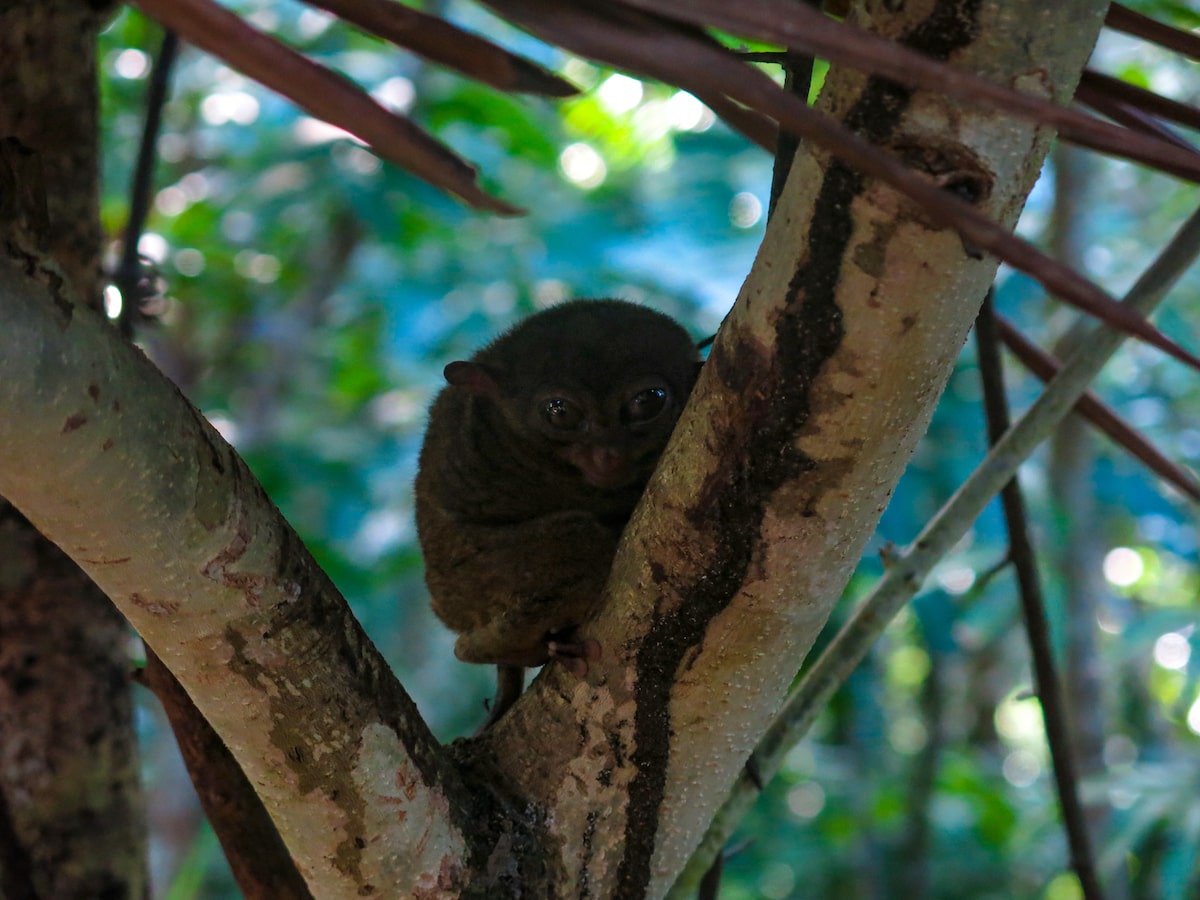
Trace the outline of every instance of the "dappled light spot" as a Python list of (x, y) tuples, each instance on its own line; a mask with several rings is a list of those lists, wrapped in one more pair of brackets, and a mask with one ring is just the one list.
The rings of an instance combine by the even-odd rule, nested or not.
[(108, 318), (115, 320), (119, 317), (123, 308), (123, 298), (119, 289), (115, 285), (111, 284), (105, 287), (103, 293), (103, 300), (105, 313)]
[(161, 264), (167, 257), (169, 247), (165, 238), (157, 233), (147, 232), (141, 236), (138, 242), (138, 253), (157, 264)]
[(951, 564), (939, 570), (937, 576), (938, 583), (946, 592), (956, 596), (964, 594), (975, 584), (976, 574), (969, 566)]
[(113, 70), (119, 77), (132, 80), (144, 78), (148, 74), (150, 67), (150, 60), (148, 55), (143, 51), (133, 48), (123, 50), (117, 54), (113, 62)]
[(1115, 586), (1126, 587), (1133, 585), (1142, 577), (1144, 570), (1144, 565), (1138, 552), (1128, 547), (1118, 547), (1106, 554), (1103, 564), (1103, 571), (1106, 579)]
[(1190, 660), (1191, 648), (1187, 635), (1179, 632), (1170, 632), (1160, 636), (1155, 642), (1153, 654), (1156, 664), (1163, 668), (1177, 670), (1185, 668)]
[(586, 144), (574, 143), (564, 149), (559, 158), (559, 169), (568, 180), (584, 189), (592, 189), (602, 184), (607, 176), (607, 166), (597, 151)]
[(687, 91), (676, 91), (666, 103), (665, 110), (667, 120), (672, 127), (678, 130), (698, 133), (706, 131), (714, 124), (716, 118), (712, 111)]
[(188, 277), (195, 277), (202, 273), (205, 267), (205, 257), (199, 250), (192, 248), (182, 248), (174, 255), (173, 260), (176, 270), (181, 274)]
[(1200, 698), (1199, 696), (1189, 709), (1186, 719), (1188, 727), (1193, 733), (1200, 735)]
[(395, 113), (402, 114), (409, 112), (416, 100), (416, 87), (410, 79), (400, 76), (395, 76), (385, 81), (371, 92), (372, 96), (384, 106)]
[(740, 192), (734, 196), (730, 203), (729, 210), (729, 217), (732, 224), (739, 228), (751, 228), (759, 222), (763, 214), (763, 204), (754, 194), (747, 192)]
[(826, 799), (825, 791), (817, 781), (805, 781), (792, 788), (787, 794), (787, 805), (792, 814), (801, 819), (813, 819), (824, 809)]
[(1027, 787), (1033, 784), (1041, 773), (1041, 764), (1036, 756), (1032, 752), (1025, 750), (1014, 750), (1005, 757), (1002, 765), (1002, 769), (1005, 779), (1015, 787)]
[(636, 79), (618, 73), (612, 75), (603, 82), (597, 90), (597, 96), (600, 101), (610, 113), (619, 114), (629, 112), (638, 106), (642, 99), (644, 91), (642, 83)]
[(241, 125), (249, 125), (257, 120), (260, 110), (259, 101), (246, 91), (229, 91), (210, 94), (200, 105), (200, 112), (205, 121), (211, 125), (221, 125), (231, 123)]

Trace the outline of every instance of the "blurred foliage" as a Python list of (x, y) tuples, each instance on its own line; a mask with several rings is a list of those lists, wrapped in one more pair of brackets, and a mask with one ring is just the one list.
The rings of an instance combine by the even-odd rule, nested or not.
[[(160, 322), (140, 330), (146, 349), (234, 443), (344, 593), (439, 735), (450, 738), (478, 725), (492, 674), (454, 660), (450, 635), (428, 613), (412, 525), (411, 485), (426, 405), (440, 384), (440, 369), (525, 314), (566, 295), (617, 296), (644, 301), (680, 317), (698, 338), (712, 332), (731, 303), (761, 239), (772, 164), (684, 94), (566, 58), (464, 3), (438, 4), (445, 14), (563, 72), (586, 92), (560, 104), (497, 94), (394, 50), (293, 1), (234, 3), (253, 20), (402, 109), (480, 166), (486, 185), (529, 211), (516, 220), (475, 215), (201, 53), (186, 49), (174, 75), (156, 175), (156, 204), (140, 249), (158, 264), (168, 286)], [(1069, 873), (1012, 580), (998, 511), (993, 508), (942, 565), (769, 786), (731, 851), (722, 891), (725, 898), (791, 897), (1074, 898), (1079, 888)], [(1101, 829), (1097, 847), (1106, 882), (1132, 886), (1114, 897), (1183, 898), (1200, 892), (1200, 737), (1197, 540), (1192, 510), (1099, 437), (1094, 486), (1108, 583), (1097, 620), (1106, 703), (1080, 712), (1103, 720), (1103, 765), (1084, 785)], [(973, 352), (968, 349), (830, 629), (881, 570), (875, 549), (908, 541), (979, 460), (985, 444)], [(1129, 284), (1194, 203), (1194, 191), (1124, 163), (1106, 162), (1089, 189), (1088, 262), (1092, 275), (1118, 292)], [(143, 711), (157, 891), (174, 900), (236, 896), (215, 841), (200, 820), (160, 717), (149, 703)], [(103, 35), (104, 225), (116, 242), (122, 232), (147, 75), (161, 37), (157, 27), (126, 9)], [(1200, 382), (1181, 366), (1142, 346), (1127, 346), (1099, 379), (1099, 392), (1171, 455), (1194, 466), (1200, 458)], [(1108, 34), (1096, 54), (1100, 68), (1186, 101), (1200, 102), (1195, 64)], [(999, 280), (998, 307), (1048, 346), (1072, 317), (1047, 303), (1038, 286), (1006, 270)], [(1193, 275), (1176, 293), (1158, 321), (1187, 345), (1200, 345), (1198, 282)], [(1021, 473), (1043, 548), (1054, 517), (1045, 459), (1039, 456)], [(1021, 230), (1035, 240), (1045, 233), (1054, 186), (1052, 171), (1031, 199)], [(1181, 3), (1146, 3), (1146, 12), (1191, 28), (1200, 17)], [(1018, 409), (1035, 397), (1037, 382), (1010, 366), (1009, 391)], [(1063, 576), (1050, 564), (1042, 572), (1051, 604), (1060, 603)]]

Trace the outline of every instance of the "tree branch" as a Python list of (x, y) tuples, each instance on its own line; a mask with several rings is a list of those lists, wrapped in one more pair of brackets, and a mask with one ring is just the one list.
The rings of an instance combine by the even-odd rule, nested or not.
[(1105, 95), (1114, 100), (1143, 111), (1156, 117), (1192, 128), (1200, 127), (1200, 108), (1167, 98), (1148, 90), (1094, 70), (1086, 69), (1081, 78), (1081, 85), (1087, 85), (1091, 92)]
[(145, 109), (143, 128), (136, 161), (130, 182), (128, 219), (122, 237), (120, 258), (110, 276), (123, 301), (118, 319), (118, 326), (127, 338), (131, 338), (146, 296), (146, 273), (139, 247), (154, 194), (154, 178), (158, 154), (158, 141), (163, 109), (169, 92), (170, 78), (179, 49), (178, 35), (168, 29), (163, 35), (153, 66), (144, 101)]
[[(1200, 503), (1200, 481), (1188, 470), (1174, 462), (1090, 391), (1080, 397), (1075, 406), (1075, 411), (1153, 472), (1194, 502)], [(1061, 368), (1061, 364), (1018, 331), (1014, 325), (1003, 317), (997, 315), (998, 332), (1005, 345), (1041, 382), (1049, 382)]]
[[(815, 59), (812, 55), (788, 50), (779, 55), (777, 60), (784, 72), (784, 90), (808, 102), (811, 93)], [(799, 148), (800, 138), (786, 130), (781, 130), (778, 137), (769, 196), (768, 217), (773, 213), (791, 168), (792, 161)], [(797, 0), (819, 9), (822, 0)]]
[(98, 315), (73, 303), (51, 271), (35, 282), (6, 259), (0, 261), (0, 332), (7, 338), (0, 363), (0, 491), (92, 577), (175, 674), (254, 784), (315, 896), (344, 896), (368, 884), (405, 887), (447, 883), (462, 875), (462, 862), (490, 850), (467, 842), (490, 817), (483, 795), (466, 790), (407, 696), (328, 580), (234, 452), (157, 370)]
[[(1120, 334), (1101, 326), (1091, 332), (1027, 412), (998, 441), (981, 464), (910, 545), (902, 551), (888, 554), (884, 575), (788, 697), (787, 703), (754, 751), (755, 766), (763, 784), (775, 776), (785, 754), (806, 734), (819, 712), (868, 652), (893, 617), (919, 589), (935, 564), (947, 554), (1022, 463), (1066, 415), (1122, 341)], [(1123, 303), (1147, 315), (1200, 254), (1200, 214), (1197, 210), (1129, 292)], [(682, 886), (701, 875), (757, 797), (759, 790), (753, 778), (742, 774), (678, 883)]]
[(449, 22), (391, 0), (304, 0), (309, 4), (325, 10), (366, 31), (411, 51), (433, 62), (452, 68), (469, 77), (504, 91), (525, 92), (555, 97), (566, 97), (578, 93), (578, 89), (567, 81), (522, 57), (518, 56), (475, 34), (463, 30)]
[(1191, 33), (1159, 22), (1120, 4), (1112, 3), (1107, 13), (1105, 22), (1106, 26), (1160, 45), (1181, 54), (1200, 60), (1200, 38)]

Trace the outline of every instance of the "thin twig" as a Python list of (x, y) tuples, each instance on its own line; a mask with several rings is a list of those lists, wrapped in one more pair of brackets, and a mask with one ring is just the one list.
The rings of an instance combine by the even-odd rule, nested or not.
[(1082, 75), (1080, 85), (1105, 94), (1126, 104), (1142, 110), (1156, 117), (1195, 129), (1200, 127), (1200, 108), (1169, 98), (1114, 77), (1091, 69), (1085, 69)]
[(1154, 135), (1161, 139), (1183, 147), (1192, 146), (1173, 130), (1149, 114), (1089, 87), (1082, 82), (1077, 89), (1075, 98), (1077, 102), (1087, 106), (1128, 128)]
[[(754, 751), (755, 768), (764, 784), (775, 776), (786, 754), (807, 732), (816, 717), (877, 640), (889, 622), (922, 585), (934, 565), (950, 551), (1021, 464), (1054, 429), (1124, 339), (1120, 334), (1102, 326), (1093, 329), (1026, 413), (996, 443), (979, 466), (908, 547), (888, 555), (883, 576), (793, 690), (779, 716)], [(1200, 209), (1189, 218), (1125, 297), (1124, 304), (1145, 314), (1152, 310), (1200, 253)], [(704, 871), (760, 793), (753, 780), (744, 771), (676, 884), (692, 882)]]
[[(778, 61), (785, 74), (784, 89), (807, 103), (811, 92), (815, 60), (812, 55), (795, 51), (789, 48)], [(774, 211), (787, 179), (793, 161), (801, 143), (797, 134), (781, 129), (776, 152), (769, 197), (768, 220)], [(800, 0), (819, 9), (822, 0)]]
[(1196, 59), (1200, 59), (1200, 37), (1183, 30), (1164, 24), (1116, 3), (1111, 3), (1104, 22), (1107, 27), (1126, 33)]
[[(775, 157), (769, 196), (768, 221), (775, 209), (791, 169), (792, 163), (800, 147), (801, 141), (797, 135), (785, 129), (780, 129)], [(810, 92), (814, 61), (811, 56), (788, 52), (781, 64), (785, 73), (784, 90), (807, 101)]]
[(517, 214), (521, 211), (482, 190), (476, 182), (475, 169), (408, 119), (391, 113), (353, 82), (306, 57), (255, 28), (239, 16), (209, 0), (133, 0), (137, 6), (188, 41), (299, 105), (304, 110), (362, 139), (381, 156), (477, 208), (505, 214)]
[(724, 855), (719, 853), (701, 880), (697, 893), (697, 900), (718, 900), (720, 885), (723, 873)]
[[(1123, 419), (1110, 407), (1089, 391), (1080, 398), (1074, 410), (1151, 470), (1194, 501), (1200, 502), (1200, 483), (1193, 474), (1171, 460)], [(1059, 371), (1061, 364), (1018, 331), (1010, 321), (996, 315), (1000, 338), (1019, 360), (1041, 381), (1048, 382)]]
[(501, 90), (564, 97), (578, 93), (578, 89), (567, 81), (524, 58), (516, 55), (477, 35), (466, 31), (449, 22), (392, 0), (304, 0), (309, 4), (323, 9), (364, 30), (436, 63), (452, 68), (467, 76)]
[[(1068, 715), (1060, 681), (1053, 660), (1053, 650), (1036, 558), (1030, 537), (1024, 499), (1015, 474), (1002, 488), (1001, 497), (1033, 667), (1035, 687), (1041, 706), (1062, 818), (1074, 868), (1086, 900), (1103, 900), (1084, 812), (1079, 799), (1077, 765), (1068, 723)], [(989, 441), (993, 446), (1010, 427), (1010, 416), (1004, 387), (999, 332), (990, 289), (976, 320), (976, 339)]]
[(168, 93), (171, 73), (180, 43), (175, 31), (165, 30), (146, 93), (144, 124), (130, 190), (129, 215), (123, 238), (121, 257), (112, 276), (113, 282), (121, 294), (123, 302), (119, 321), (122, 334), (131, 338), (142, 292), (143, 268), (138, 246), (145, 227), (154, 190), (154, 171), (157, 158), (157, 143), (161, 125), (162, 112)]
[(245, 900), (312, 900), (312, 895), (268, 813), (266, 806), (221, 737), (199, 711), (182, 685), (147, 644), (146, 662), (141, 681), (160, 700), (202, 807), (224, 851), (228, 863)]
[(938, 646), (938, 641), (930, 636), (927, 626), (924, 630), (926, 652), (929, 657), (929, 666), (918, 700), (922, 724), (926, 730), (926, 739), (920, 753), (915, 755), (907, 772), (904, 807), (906, 823), (894, 857), (898, 864), (894, 871), (895, 897), (927, 897), (932, 863), (930, 851), (934, 829), (932, 808), (936, 798), (937, 779), (947, 743), (946, 676), (945, 672), (947, 651)]

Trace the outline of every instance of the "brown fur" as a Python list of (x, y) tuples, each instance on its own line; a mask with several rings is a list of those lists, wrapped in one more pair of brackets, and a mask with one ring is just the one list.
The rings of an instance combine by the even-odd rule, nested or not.
[(549, 659), (548, 641), (589, 619), (599, 601), (620, 535), (666, 443), (694, 381), (699, 357), (688, 334), (670, 318), (645, 308), (611, 299), (567, 302), (526, 319), (466, 361), (446, 366), (448, 385), (433, 403), (416, 482), (417, 525), (434, 612), (459, 636), (455, 654), (465, 661), (513, 666), (537, 666)]

